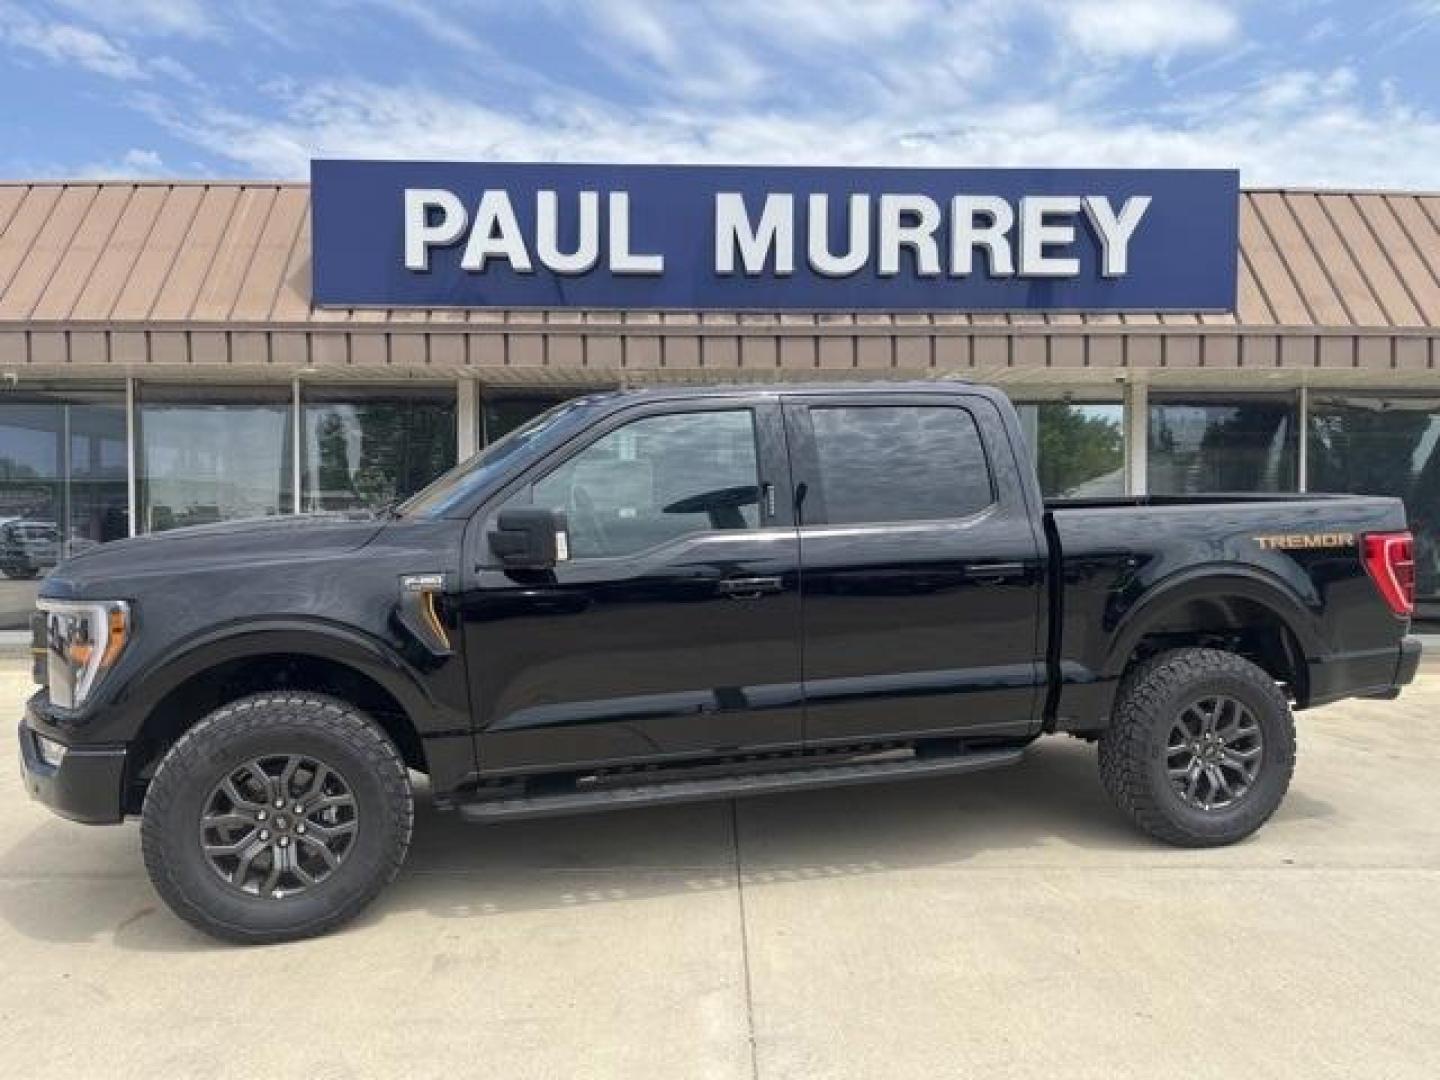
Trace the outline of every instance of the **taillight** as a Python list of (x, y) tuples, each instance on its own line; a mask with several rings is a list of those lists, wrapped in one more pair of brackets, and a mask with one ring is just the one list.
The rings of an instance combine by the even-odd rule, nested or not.
[(1392, 612), (1400, 616), (1410, 616), (1414, 609), (1415, 571), (1412, 534), (1405, 532), (1367, 534), (1363, 538), (1363, 558), (1366, 569)]

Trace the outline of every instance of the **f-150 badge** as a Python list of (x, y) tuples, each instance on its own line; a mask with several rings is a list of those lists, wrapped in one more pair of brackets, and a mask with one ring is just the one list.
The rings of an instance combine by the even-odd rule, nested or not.
[(1353, 532), (1329, 533), (1283, 534), (1258, 536), (1254, 538), (1261, 548), (1267, 550), (1290, 550), (1313, 549), (1354, 546), (1356, 541)]

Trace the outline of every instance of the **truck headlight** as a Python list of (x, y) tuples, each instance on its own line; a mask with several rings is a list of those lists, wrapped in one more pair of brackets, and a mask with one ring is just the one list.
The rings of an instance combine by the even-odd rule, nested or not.
[(125, 601), (64, 601), (41, 599), (37, 605), (45, 617), (46, 682), (52, 703), (63, 708), (74, 708), (82, 705), (104, 673), (112, 668), (127, 643), (130, 626), (130, 608)]

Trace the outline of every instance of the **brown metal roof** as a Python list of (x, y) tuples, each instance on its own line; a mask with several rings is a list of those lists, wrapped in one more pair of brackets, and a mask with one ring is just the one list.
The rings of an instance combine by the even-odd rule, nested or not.
[(1245, 192), (1242, 200), (1239, 303), (1236, 314), (1097, 314), (773, 315), (459, 311), (316, 310), (310, 306), (310, 235), (308, 185), (293, 183), (71, 183), (0, 184), (0, 325), (62, 324), (120, 330), (180, 324), (229, 327), (295, 325), (316, 331), (356, 329), (378, 323), (424, 330), (425, 326), (609, 323), (673, 325), (760, 323), (785, 326), (882, 325), (972, 326), (977, 331), (1031, 325), (1054, 327), (1234, 326), (1314, 331), (1435, 329), (1440, 326), (1440, 194), (1279, 190)]

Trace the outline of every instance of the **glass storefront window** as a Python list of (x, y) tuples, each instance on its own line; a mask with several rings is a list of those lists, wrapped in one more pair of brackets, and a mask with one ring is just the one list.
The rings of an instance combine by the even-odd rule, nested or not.
[(481, 413), (481, 444), (489, 445), (560, 402), (595, 391), (590, 389), (576, 389), (572, 391), (501, 391), (484, 389)]
[(37, 580), (63, 558), (129, 533), (124, 396), (122, 388), (73, 388), (28, 388), (0, 395), (0, 576), (0, 629), (23, 629), (33, 608)]
[(456, 463), (456, 393), (453, 385), (432, 387), (380, 388), (302, 387), (303, 452), (302, 509), (306, 511), (336, 511), (378, 506), (413, 494)]
[(1152, 494), (1181, 494), (1289, 491), (1297, 490), (1297, 403), (1292, 395), (1180, 395), (1151, 393), (1148, 430), (1148, 491)]
[(254, 387), (205, 386), (175, 387), (143, 385), (137, 390), (138, 494), (141, 531), (158, 531), (195, 524), (287, 513), (293, 509), (292, 391), (289, 385)]
[(1440, 398), (1311, 393), (1309, 406), (1307, 484), (1310, 491), (1396, 496), (1405, 501), (1409, 525), (1416, 538), (1416, 599), (1440, 604)]
[(1025, 436), (1035, 460), (1042, 493), (1048, 498), (1116, 497), (1125, 494), (1124, 407), (1119, 403), (1084, 403), (1064, 401), (1016, 403)]

